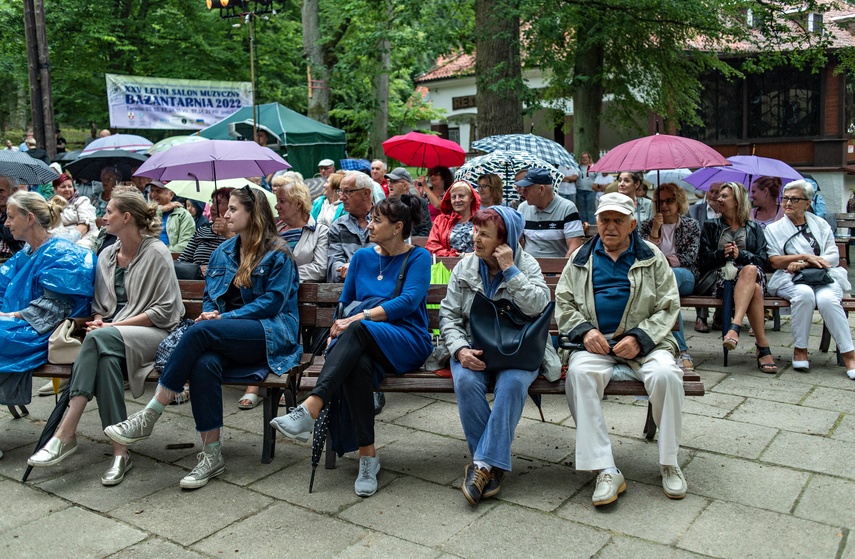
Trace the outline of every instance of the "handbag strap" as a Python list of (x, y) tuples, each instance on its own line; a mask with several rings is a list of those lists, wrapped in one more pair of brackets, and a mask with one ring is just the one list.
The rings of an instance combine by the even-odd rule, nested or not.
[(411, 247), (407, 252), (400, 269), (398, 274), (397, 281), (394, 292), (392, 297), (394, 298), (400, 295), (402, 288), (403, 283), (406, 273), (406, 268), (408, 260), (415, 247)]
[[(810, 234), (808, 227), (806, 222), (803, 226), (797, 226), (797, 231), (793, 235), (788, 238), (783, 247), (783, 252), (786, 256), (786, 250), (787, 246), (792, 240), (798, 236), (803, 235), (806, 230)], [(808, 241), (817, 257), (820, 253), (818, 246), (811, 243), (806, 234), (805, 237)], [(811, 233), (811, 237), (816, 243), (815, 239)]]

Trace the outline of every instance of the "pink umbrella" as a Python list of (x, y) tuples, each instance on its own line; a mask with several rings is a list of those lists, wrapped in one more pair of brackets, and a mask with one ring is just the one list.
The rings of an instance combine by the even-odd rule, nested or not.
[(612, 172), (658, 170), (684, 168), (693, 168), (730, 165), (731, 163), (715, 150), (698, 141), (682, 137), (663, 134), (656, 134), (650, 136), (630, 141), (619, 145), (610, 151), (591, 167), (590, 171), (608, 173)]
[(449, 167), (462, 165), (465, 161), (465, 152), (461, 146), (452, 141), (443, 139), (437, 136), (415, 132), (411, 132), (407, 134), (395, 136), (382, 143), (385, 155), (409, 166), (427, 168), (441, 165)]
[(254, 142), (246, 141), (213, 140), (204, 142), (194, 142), (175, 146), (168, 150), (155, 154), (138, 169), (135, 176), (143, 176), (153, 180), (193, 180), (216, 181), (220, 179), (259, 177), (290, 168), (289, 164), (273, 151)]

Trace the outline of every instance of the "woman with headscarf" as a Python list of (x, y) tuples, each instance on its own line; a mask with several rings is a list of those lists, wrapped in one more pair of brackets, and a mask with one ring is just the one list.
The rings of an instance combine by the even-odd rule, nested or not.
[(480, 196), (467, 181), (460, 180), (454, 182), (442, 198), (441, 213), (435, 218), (425, 247), (430, 253), (440, 257), (454, 257), (473, 252), (473, 234), (472, 217), (480, 208)]
[[(551, 343), (547, 343), (542, 362), (522, 365), (517, 369), (508, 369), (493, 373), (486, 373), (487, 364), (480, 359), (482, 351), (471, 349), (470, 308), (477, 292), (494, 299), (511, 299), (521, 311), (532, 316), (538, 316), (550, 301), (550, 293), (536, 259), (521, 249), (519, 241), (524, 225), (522, 214), (503, 205), (477, 211), (473, 218), (475, 228), (474, 257), (463, 258), (453, 269), (446, 296), (440, 306), (441, 331), (447, 348), (452, 357), (450, 363), (460, 418), (473, 462), (466, 467), (462, 490), (469, 503), (475, 505), (483, 498), (492, 497), (499, 493), (502, 480), (511, 467), (511, 445), (527, 396), (529, 387), (542, 370), (550, 382), (560, 378), (560, 361)], [(492, 410), (487, 399), (487, 390), (490, 383), (495, 383)]]

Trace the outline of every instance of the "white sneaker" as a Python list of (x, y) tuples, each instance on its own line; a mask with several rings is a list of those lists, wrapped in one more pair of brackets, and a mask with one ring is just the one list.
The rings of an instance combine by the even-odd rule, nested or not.
[(308, 411), (302, 403), (287, 414), (273, 419), (269, 424), (282, 434), (290, 438), (295, 439), (301, 442), (307, 442), (314, 428), (316, 420), (311, 418)]
[(181, 479), (179, 484), (181, 488), (188, 489), (196, 489), (205, 486), (209, 480), (222, 474), (225, 470), (225, 466), (221, 451), (221, 445), (216, 445), (209, 453), (204, 450), (197, 454), (198, 464), (188, 475)]
[(379, 456), (371, 457), (362, 455), (359, 459), (359, 473), (354, 485), (355, 493), (361, 497), (368, 497), (376, 493), (378, 485), (377, 480), (377, 476), (380, 470), (380, 465)]
[(668, 498), (673, 499), (681, 499), (685, 497), (687, 493), (687, 483), (684, 475), (678, 466), (667, 466), (661, 465), (660, 469), (663, 491)]
[(597, 476), (595, 490), (592, 499), (594, 506), (602, 506), (616, 501), (621, 493), (625, 492), (627, 487), (623, 474), (619, 471), (615, 473), (607, 472), (602, 472)]
[[(53, 386), (53, 382), (54, 381), (50, 380), (38, 389), (38, 394), (40, 397), (45, 396), (50, 396), (55, 394)], [(60, 379), (59, 387), (57, 393), (62, 391), (69, 383), (69, 378)]]

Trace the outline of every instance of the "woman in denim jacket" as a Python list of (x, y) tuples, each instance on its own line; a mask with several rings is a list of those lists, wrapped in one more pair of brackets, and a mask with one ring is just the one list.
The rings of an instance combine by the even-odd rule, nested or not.
[(224, 472), (224, 464), (220, 444), (220, 429), (223, 423), (222, 380), (250, 383), (262, 381), (270, 371), (278, 375), (286, 374), (299, 361), (302, 351), (298, 341), (298, 321), (297, 295), (299, 283), (297, 268), (287, 245), (278, 235), (271, 209), (265, 197), (246, 186), (232, 192), (225, 218), (229, 228), (236, 236), (222, 243), (212, 255), (207, 273), (203, 312), (183, 335), (166, 365), (154, 397), (146, 408), (121, 423), (108, 427), (104, 432), (114, 441), (130, 444), (149, 437), (157, 420), (172, 396), (182, 391), (188, 380), (193, 388), (192, 410), (204, 447), (198, 455), (199, 463), (180, 483), (181, 488), (192, 489), (204, 486), (209, 479)]

